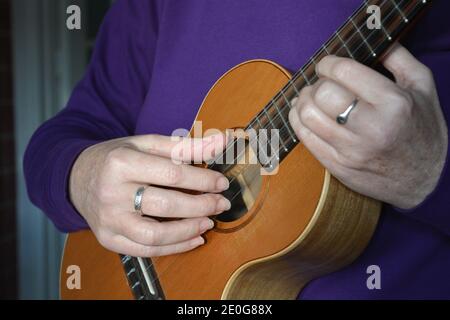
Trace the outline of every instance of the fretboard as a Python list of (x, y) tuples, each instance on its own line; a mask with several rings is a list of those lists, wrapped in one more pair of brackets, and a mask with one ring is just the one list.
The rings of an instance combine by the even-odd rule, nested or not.
[[(280, 137), (280, 147), (279, 151), (268, 146), (267, 150), (272, 150), (272, 154), (268, 158), (277, 156), (277, 161), (282, 161), (287, 155), (299, 142), (293, 130), (289, 124), (288, 115), (291, 108), (291, 101), (298, 96), (301, 89), (308, 85), (314, 84), (318, 78), (315, 72), (315, 66), (325, 55), (333, 55), (351, 58), (369, 66), (375, 65), (379, 59), (399, 37), (403, 35), (409, 26), (417, 20), (421, 12), (433, 1), (427, 0), (370, 0), (364, 2), (331, 37), (292, 78), (286, 85), (263, 109), (248, 125), (247, 129), (255, 129), (258, 133), (260, 129), (277, 129)], [(371, 9), (374, 4), (380, 9), (380, 18), (381, 26), (377, 28), (369, 28), (367, 22), (372, 13)]]

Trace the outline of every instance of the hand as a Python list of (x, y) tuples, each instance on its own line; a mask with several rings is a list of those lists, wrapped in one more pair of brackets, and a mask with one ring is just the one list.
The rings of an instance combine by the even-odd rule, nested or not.
[[(383, 65), (395, 76), (395, 83), (377, 72), (353, 60), (332, 56), (325, 57), (318, 64), (316, 69), (319, 79), (315, 84), (304, 88), (294, 104), (289, 116), (291, 124), (299, 138), (315, 156), (333, 175), (350, 188), (360, 193), (404, 209), (409, 209), (418, 205), (434, 190), (443, 169), (448, 145), (448, 134), (431, 71), (417, 60), (402, 45), (398, 45), (383, 59)], [(344, 126), (336, 123), (336, 116), (345, 111), (356, 97), (360, 100)]]
[[(230, 208), (230, 202), (217, 193), (228, 189), (228, 180), (218, 172), (189, 165), (184, 162), (205, 160), (224, 148), (227, 139), (221, 134), (201, 139), (191, 139), (185, 138), (179, 143), (168, 137), (154, 135), (138, 136), (113, 140), (95, 145), (83, 151), (74, 164), (70, 177), (70, 198), (77, 210), (86, 220), (100, 243), (109, 250), (124, 254), (141, 257), (151, 257), (178, 253), (190, 250), (204, 243), (202, 234), (213, 227), (213, 221), (206, 217), (218, 214)], [(134, 198), (138, 187), (149, 185), (144, 192), (142, 210), (144, 214), (164, 218), (184, 218), (173, 221), (161, 222), (151, 218), (134, 213)], [(173, 187), (204, 192), (203, 194), (193, 195), (157, 186)]]

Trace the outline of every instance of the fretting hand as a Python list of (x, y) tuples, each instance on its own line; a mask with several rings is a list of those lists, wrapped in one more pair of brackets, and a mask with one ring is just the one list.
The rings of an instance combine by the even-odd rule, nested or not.
[[(289, 116), (291, 124), (301, 141), (330, 172), (346, 185), (355, 191), (404, 209), (410, 209), (421, 203), (434, 189), (440, 177), (446, 158), (448, 143), (448, 133), (431, 71), (399, 44), (383, 60), (384, 66), (394, 75), (396, 82), (365, 66), (350, 59), (333, 56), (326, 57), (319, 62), (316, 69), (319, 79), (315, 84), (304, 88), (295, 102)], [(355, 109), (350, 113), (348, 121), (345, 125), (338, 124), (335, 118), (351, 105), (355, 98), (359, 99)]]

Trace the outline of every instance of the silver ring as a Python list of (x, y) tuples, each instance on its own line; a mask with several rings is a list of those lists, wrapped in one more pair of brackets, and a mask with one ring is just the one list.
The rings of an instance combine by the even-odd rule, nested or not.
[(143, 214), (142, 209), (142, 203), (143, 197), (146, 187), (142, 186), (137, 189), (134, 200), (134, 208), (136, 213)]
[(343, 125), (347, 123), (348, 119), (350, 114), (357, 105), (359, 101), (357, 97), (348, 108), (342, 113), (337, 116), (336, 121), (338, 124)]

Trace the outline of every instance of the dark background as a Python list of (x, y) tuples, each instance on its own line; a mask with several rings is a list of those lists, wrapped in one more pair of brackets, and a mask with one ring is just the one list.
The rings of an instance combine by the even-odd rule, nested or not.
[[(41, 225), (36, 225), (36, 236), (27, 240), (28, 229), (34, 227), (27, 225), (28, 213), (35, 220), (37, 214), (30, 211), (31, 206), (23, 196), (16, 196), (24, 193), (24, 184), (21, 172), (21, 155), (25, 144), (24, 131), (32, 133), (37, 125), (62, 108), (69, 92), (81, 75), (90, 55), (101, 20), (112, 2), (111, 0), (96, 0), (72, 1), (68, 4), (78, 3), (82, 11), (82, 31), (73, 31), (64, 38), (66, 13), (60, 0), (30, 0), (24, 1), (0, 0), (0, 172), (0, 299), (10, 299), (25, 298), (38, 299), (57, 298), (57, 266), (48, 269), (54, 271), (48, 275), (37, 272), (34, 276), (39, 278), (27, 290), (27, 285), (33, 277), (30, 273), (36, 265), (44, 269), (51, 263), (56, 264), (63, 244), (64, 235), (59, 235), (44, 219)], [(15, 49), (14, 43), (24, 42), (23, 38), (27, 36), (21, 33), (21, 26), (27, 24), (28, 19), (16, 19), (23, 15), (37, 20), (37, 25), (44, 28), (35, 35), (55, 43), (55, 46), (44, 46), (45, 51), (39, 46), (28, 45), (29, 54), (51, 59), (47, 65), (53, 68), (51, 60), (56, 56), (68, 56), (68, 60), (77, 62), (67, 64), (61, 63), (55, 78), (71, 74), (70, 80), (66, 81), (64, 87), (64, 94), (50, 84), (51, 93), (42, 104), (44, 112), (23, 113), (21, 108), (15, 105), (15, 97), (23, 98), (32, 93), (29, 86), (17, 81), (19, 67), (14, 65), (22, 62), (21, 50)], [(36, 238), (43, 243), (39, 247), (44, 248), (37, 257), (26, 259), (30, 252), (34, 251), (32, 247), (28, 248), (29, 241), (35, 245)], [(45, 73), (49, 72), (44, 62), (43, 67), (34, 71), (30, 68), (30, 74), (21, 75), (26, 78), (31, 75), (38, 79)], [(77, 51), (69, 49), (61, 50), (62, 45), (69, 46), (77, 41)], [(22, 123), (29, 123), (37, 124), (24, 130)], [(57, 239), (58, 246), (53, 245), (49, 239)], [(21, 213), (22, 219), (18, 218), (18, 208), (23, 208)], [(59, 32), (59, 41), (54, 31), (55, 27)], [(35, 84), (45, 90), (44, 86), (31, 82), (31, 87)], [(54, 21), (46, 21), (50, 17), (55, 17)], [(31, 104), (26, 107), (34, 110)], [(48, 23), (52, 27), (44, 27)], [(59, 9), (54, 9), (56, 3)], [(36, 119), (36, 113), (41, 115)]]

